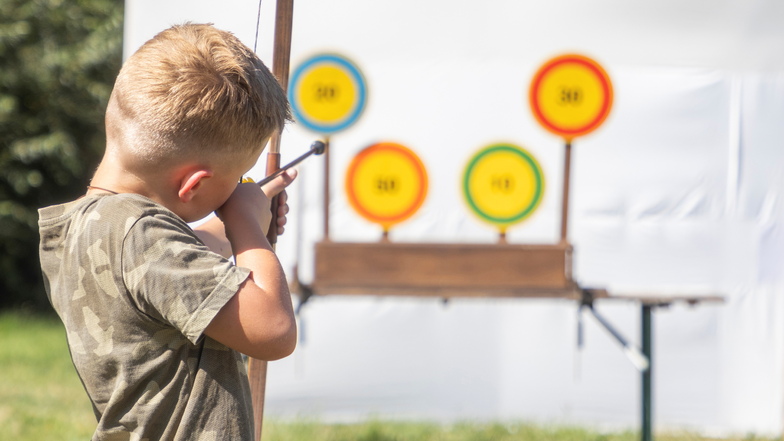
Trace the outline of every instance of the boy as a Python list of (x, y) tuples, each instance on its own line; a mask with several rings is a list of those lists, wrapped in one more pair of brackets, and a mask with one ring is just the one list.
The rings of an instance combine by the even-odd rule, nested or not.
[[(269, 136), (291, 118), (284, 92), (262, 62), (234, 36), (207, 25), (186, 24), (165, 30), (146, 43), (126, 61), (116, 81), (106, 112), (107, 149), (84, 197), (70, 203), (40, 209), (41, 261), (48, 297), (65, 325), (71, 357), (94, 408), (98, 424), (93, 440), (253, 440), (253, 424), (248, 382), (240, 353), (271, 361), (289, 355), (296, 345), (296, 327), (285, 275), (265, 236), (270, 220), (270, 197), (285, 188), (296, 176), (289, 172), (261, 189), (255, 184), (237, 184), (242, 175), (255, 164)], [(282, 232), (288, 207), (281, 196), (277, 229)], [(214, 212), (219, 215), (194, 231), (187, 225)], [(236, 266), (219, 254), (236, 256)]]

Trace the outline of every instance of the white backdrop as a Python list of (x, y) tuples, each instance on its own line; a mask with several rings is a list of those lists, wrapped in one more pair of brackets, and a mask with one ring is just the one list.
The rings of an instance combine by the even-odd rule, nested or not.
[[(373, 242), (381, 232), (351, 211), (341, 190), (347, 162), (361, 149), (379, 140), (400, 142), (417, 152), (427, 167), (431, 184), (428, 199), (416, 217), (392, 230), (392, 241), (493, 242), (496, 234), (467, 211), (459, 192), (459, 179), (468, 158), (480, 148), (500, 140), (524, 145), (542, 163), (547, 181), (544, 202), (531, 218), (508, 233), (510, 243), (554, 243), (559, 234), (563, 142), (538, 127), (526, 104), (527, 87), (535, 70), (553, 55), (572, 51), (596, 58), (612, 77), (616, 101), (611, 115), (600, 130), (574, 142), (570, 238), (575, 246), (575, 277), (585, 286), (605, 287), (618, 292), (714, 292), (727, 296), (724, 305), (677, 306), (654, 313), (654, 419), (657, 428), (687, 428), (722, 433), (781, 434), (784, 412), (784, 180), (784, 4), (772, 1), (663, 1), (578, 0), (535, 1), (296, 0), (292, 65), (325, 50), (341, 53), (357, 63), (368, 81), (369, 103), (357, 124), (332, 137), (333, 169), (332, 239)], [(302, 341), (294, 355), (269, 367), (267, 412), (268, 416), (352, 420), (370, 417), (449, 421), (468, 419), (541, 422), (629, 428), (639, 426), (640, 377), (612, 340), (588, 318), (584, 350), (576, 351), (576, 303), (554, 300), (455, 300), (445, 305), (440, 300), (334, 296), (311, 299), (300, 315)], [(187, 21), (215, 23), (254, 46), (256, 1), (173, 1), (127, 0), (125, 55), (166, 26)], [(321, 238), (321, 158), (312, 158), (300, 168), (301, 176), (292, 189), (291, 227), (277, 245), (284, 264), (291, 269), (297, 260), (305, 283), (312, 277), (312, 244)], [(627, 337), (639, 342), (639, 305), (604, 301), (597, 306)], [(283, 163), (301, 154), (317, 136), (293, 124), (282, 137)], [(274, 1), (264, 1), (258, 52), (266, 62), (271, 60)]]

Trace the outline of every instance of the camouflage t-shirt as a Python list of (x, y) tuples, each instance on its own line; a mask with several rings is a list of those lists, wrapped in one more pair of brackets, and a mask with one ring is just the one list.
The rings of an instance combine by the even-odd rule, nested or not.
[(138, 194), (88, 196), (66, 204), (44, 208), (39, 211), (40, 257), (49, 299), (64, 323), (72, 359), (93, 406), (98, 424), (93, 440), (250, 440), (254, 436), (249, 384), (241, 355), (203, 334), (206, 327), (247, 278), (250, 273), (207, 249), (183, 220), (167, 209)]

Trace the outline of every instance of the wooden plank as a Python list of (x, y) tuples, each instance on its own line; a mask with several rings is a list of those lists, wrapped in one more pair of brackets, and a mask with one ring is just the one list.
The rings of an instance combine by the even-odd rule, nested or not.
[(578, 287), (559, 289), (533, 289), (529, 288), (503, 289), (492, 288), (484, 289), (426, 288), (392, 287), (381, 287), (339, 286), (335, 285), (327, 286), (321, 285), (312, 292), (317, 295), (364, 295), (410, 297), (430, 297), (446, 299), (457, 298), (537, 298), (579, 300), (581, 293)]
[(325, 241), (315, 244), (315, 276), (312, 289), (317, 294), (429, 295), (439, 297), (484, 297), (493, 296), (572, 297), (577, 288), (571, 278), (571, 246), (565, 243), (553, 245), (473, 244), (435, 244), (380, 242), (376, 243), (350, 243)]
[(725, 301), (724, 297), (711, 292), (699, 293), (686, 293), (646, 292), (648, 293), (639, 292), (637, 293), (611, 293), (605, 298), (611, 300), (625, 300), (638, 302), (643, 305), (652, 306), (665, 307), (675, 303), (685, 303), (692, 306), (702, 303), (722, 303)]

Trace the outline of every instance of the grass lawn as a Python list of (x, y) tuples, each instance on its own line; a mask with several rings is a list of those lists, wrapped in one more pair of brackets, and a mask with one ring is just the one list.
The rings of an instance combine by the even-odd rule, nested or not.
[(62, 326), (56, 317), (4, 312), (0, 316), (0, 440), (89, 440), (95, 426), (95, 418), (86, 395), (71, 363)]
[[(57, 318), (16, 312), (0, 312), (0, 440), (29, 441), (54, 440), (88, 440), (91, 436), (96, 423), (91, 408), (70, 360), (62, 326)], [(637, 441), (641, 437), (636, 432), (599, 433), (579, 428), (547, 428), (524, 424), (468, 423), (449, 425), (415, 422), (409, 423), (374, 421), (358, 424), (325, 424), (305, 421), (297, 422), (265, 421), (263, 441), (525, 441)], [(656, 441), (708, 441), (714, 439), (692, 434), (672, 434), (663, 433), (655, 435)], [(760, 441), (774, 441), (768, 439), (749, 436), (742, 438), (732, 438), (727, 441), (751, 440)]]

